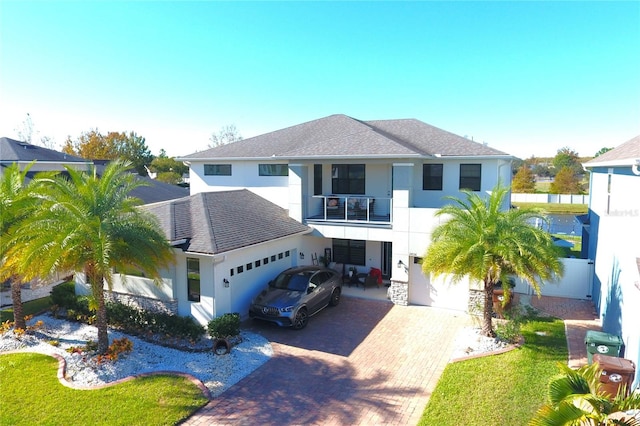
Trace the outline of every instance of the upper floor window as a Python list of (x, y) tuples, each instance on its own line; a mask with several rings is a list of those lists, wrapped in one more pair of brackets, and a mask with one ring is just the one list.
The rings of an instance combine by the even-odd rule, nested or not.
[(287, 164), (258, 164), (259, 172), (259, 176), (288, 176), (289, 169)]
[(314, 181), (314, 195), (321, 195), (323, 190), (322, 189), (322, 165), (320, 164), (314, 164), (314, 173), (313, 177)]
[(332, 167), (332, 194), (365, 194), (365, 164), (334, 164)]
[(231, 164), (204, 164), (204, 175), (207, 176), (217, 175), (218, 176), (231, 176), (232, 170)]
[(460, 164), (460, 174), (459, 189), (465, 189), (473, 191), (480, 191), (481, 187), (481, 164)]
[(423, 190), (443, 190), (443, 164), (423, 164)]
[(187, 258), (187, 277), (188, 299), (189, 301), (198, 302), (200, 301), (200, 276), (199, 259), (195, 258)]

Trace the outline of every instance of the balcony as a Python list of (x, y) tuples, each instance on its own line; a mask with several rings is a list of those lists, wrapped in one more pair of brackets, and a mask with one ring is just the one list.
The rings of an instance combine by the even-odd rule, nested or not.
[(367, 195), (318, 195), (309, 198), (308, 202), (309, 214), (306, 219), (310, 221), (322, 222), (384, 224), (386, 225), (391, 224), (392, 198), (365, 196)]

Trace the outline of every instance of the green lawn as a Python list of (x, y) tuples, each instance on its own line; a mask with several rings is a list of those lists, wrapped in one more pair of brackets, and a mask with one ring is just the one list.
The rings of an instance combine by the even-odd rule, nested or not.
[[(31, 315), (38, 314), (47, 310), (52, 306), (52, 302), (50, 297), (46, 297), (34, 300), (23, 303), (24, 315)], [(14, 321), (13, 309), (12, 307), (7, 309), (0, 312), (0, 323), (6, 321)]]
[(520, 348), (501, 355), (490, 356), (449, 364), (445, 370), (421, 418), (420, 425), (429, 426), (433, 425), (446, 426), (526, 425), (538, 408), (546, 402), (548, 380), (558, 372), (556, 362), (567, 362), (567, 348), (563, 322), (559, 319), (543, 318), (535, 318), (522, 325), (522, 332), (526, 343)]
[(63, 386), (56, 377), (58, 364), (58, 360), (45, 355), (29, 353), (0, 355), (0, 425), (174, 425), (187, 417), (207, 402), (199, 389), (185, 378), (173, 376), (154, 376), (142, 378), (106, 388), (94, 390), (76, 390)]
[(517, 207), (529, 207), (538, 208), (544, 211), (549, 214), (583, 214), (587, 213), (588, 209), (588, 205), (584, 204), (575, 204), (553, 203), (536, 203), (514, 202), (513, 205)]

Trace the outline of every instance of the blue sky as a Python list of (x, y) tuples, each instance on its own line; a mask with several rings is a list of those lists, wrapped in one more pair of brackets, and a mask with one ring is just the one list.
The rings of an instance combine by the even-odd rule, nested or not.
[(1, 0), (0, 5), (0, 136), (14, 137), (29, 112), (39, 136), (50, 136), (59, 144), (95, 127), (100, 131), (134, 131), (143, 136), (154, 155), (164, 148), (171, 157), (206, 149), (209, 136), (225, 125), (234, 124), (245, 138), (338, 113), (364, 120), (414, 118), (523, 158), (553, 155), (565, 145), (588, 157), (603, 147), (615, 147), (640, 133), (640, 1), (611, 2), (459, 2), (244, 2), (58, 1)]

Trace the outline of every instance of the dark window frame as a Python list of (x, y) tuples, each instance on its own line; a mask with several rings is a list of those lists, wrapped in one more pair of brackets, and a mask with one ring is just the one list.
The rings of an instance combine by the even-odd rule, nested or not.
[(333, 261), (337, 263), (349, 264), (362, 266), (366, 265), (366, 240), (334, 239), (333, 239), (332, 242), (332, 247)]
[(423, 190), (443, 190), (443, 163), (424, 163), (423, 166)]
[(232, 176), (232, 164), (204, 164), (204, 176)]
[(366, 188), (366, 164), (332, 164), (332, 194), (345, 194), (364, 195)]
[(273, 164), (268, 163), (264, 164), (258, 164), (258, 176), (289, 176), (289, 168), (288, 164), (281, 164), (283, 163)]
[(323, 191), (322, 179), (323, 175), (322, 170), (322, 164), (314, 164), (313, 180), (314, 184), (314, 195), (321, 195)]
[(481, 191), (482, 165), (478, 163), (472, 163), (474, 164), (467, 163), (469, 164), (460, 164), (460, 171), (459, 188), (460, 190), (467, 189), (471, 191)]
[(196, 258), (191, 258), (187, 257), (187, 284), (188, 300), (191, 302), (200, 302), (201, 296), (201, 290), (200, 267), (200, 259)]

